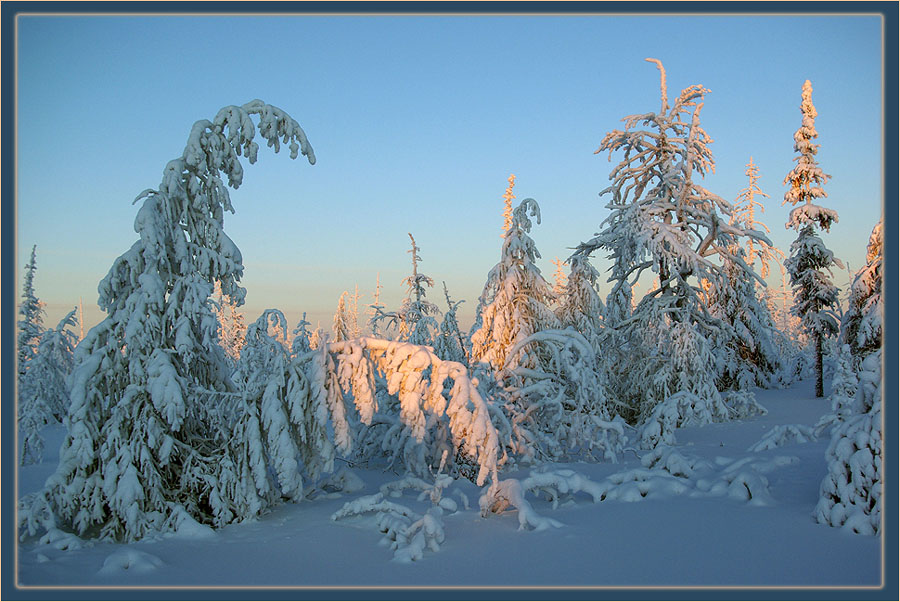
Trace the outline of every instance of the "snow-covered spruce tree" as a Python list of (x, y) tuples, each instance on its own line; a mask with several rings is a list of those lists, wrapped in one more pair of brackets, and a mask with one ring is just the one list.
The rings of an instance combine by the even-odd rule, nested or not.
[(216, 281), (213, 297), (215, 303), (212, 308), (216, 316), (219, 326), (219, 342), (225, 352), (226, 356), (233, 364), (240, 358), (240, 351), (243, 346), (246, 329), (242, 312), (238, 311), (236, 302), (222, 293), (221, 284)]
[[(746, 390), (754, 386), (767, 387), (783, 370), (783, 358), (777, 342), (779, 335), (769, 308), (764, 299), (765, 285), (756, 280), (746, 278), (742, 268), (726, 258), (724, 262), (724, 286), (710, 286), (708, 305), (712, 314), (733, 327), (722, 344), (724, 356), (719, 375), (719, 389)], [(758, 187), (759, 169), (750, 159), (745, 172), (750, 181), (736, 201), (729, 223), (750, 230), (769, 231), (768, 227), (756, 218), (756, 209), (764, 210), (762, 204), (755, 200), (757, 196), (768, 197)], [(730, 250), (732, 254), (743, 257), (747, 265), (752, 266), (759, 260), (761, 277), (765, 278), (769, 272), (769, 262), (784, 254), (767, 242), (748, 237), (744, 248), (735, 243)]]
[(842, 262), (833, 256), (816, 233), (816, 226), (826, 232), (838, 221), (837, 212), (817, 205), (812, 201), (828, 196), (822, 187), (830, 177), (819, 167), (815, 158), (819, 145), (812, 142), (818, 136), (815, 126), (816, 110), (812, 102), (812, 86), (808, 79), (803, 85), (801, 106), (802, 124), (794, 135), (794, 150), (799, 153), (795, 167), (786, 175), (784, 183), (791, 186), (785, 194), (783, 203), (794, 205), (785, 228), (795, 228), (799, 237), (791, 244), (790, 255), (784, 264), (790, 275), (795, 298), (792, 312), (801, 319), (803, 328), (815, 346), (815, 395), (823, 398), (823, 347), (825, 339), (838, 334), (838, 291), (829, 278), (832, 266), (844, 267)]
[(879, 349), (881, 344), (882, 312), (881, 298), (883, 246), (882, 221), (878, 221), (870, 236), (867, 248), (866, 265), (857, 272), (852, 282), (848, 309), (842, 323), (842, 340), (849, 345), (851, 354), (860, 360), (869, 354)]
[(69, 404), (69, 393), (66, 381), (74, 366), (73, 352), (77, 342), (77, 336), (71, 329), (78, 325), (74, 309), (59, 322), (55, 329), (46, 330), (41, 337), (36, 355), (31, 360), (28, 370), (21, 380), (19, 391), (18, 428), (23, 442), (22, 453), (20, 460), (22, 465), (41, 462), (43, 447), (43, 441), (40, 432), (44, 425), (55, 422), (61, 422), (67, 413)]
[(333, 325), (332, 329), (334, 341), (345, 341), (351, 339), (351, 324), (345, 299), (350, 294), (346, 291), (341, 294), (339, 299), (337, 308), (333, 318)]
[(21, 318), (17, 323), (18, 330), (17, 343), (17, 365), (18, 375), (20, 380), (27, 370), (28, 364), (37, 352), (38, 344), (43, 330), (43, 318), (44, 312), (42, 304), (35, 294), (33, 281), (36, 268), (36, 245), (33, 245), (29, 262), (25, 266), (22, 300), (18, 312)]
[(850, 309), (845, 316), (844, 333), (858, 365), (856, 394), (849, 411), (837, 416), (840, 421), (834, 430), (826, 455), (828, 473), (820, 486), (820, 499), (814, 514), (818, 522), (846, 528), (862, 534), (878, 534), (882, 527), (883, 450), (882, 411), (883, 400), (882, 377), (882, 331), (883, 327), (882, 276), (883, 247), (881, 221), (874, 228), (867, 250), (867, 263), (855, 276), (851, 289)]
[(557, 301), (565, 293), (567, 282), (567, 277), (562, 267), (565, 262), (561, 261), (557, 256), (552, 263), (555, 267), (553, 276), (554, 282), (553, 287), (553, 291), (557, 298)]
[(282, 496), (295, 501), (302, 499), (304, 492), (304, 475), (311, 480), (332, 469), (335, 450), (328, 433), (328, 412), (320, 396), (311, 395), (309, 383), (300, 363), (292, 360), (282, 341), (271, 333), (288, 329), (283, 313), (272, 309), (265, 311), (248, 329), (235, 377), (240, 396), (242, 409), (235, 424), (230, 466), (244, 488), (235, 492), (235, 497), (244, 496), (243, 504), (237, 505), (237, 516), (252, 516)]
[(587, 257), (582, 255), (574, 255), (566, 262), (570, 264), (570, 270), (556, 312), (562, 326), (571, 327), (580, 333), (589, 341), (596, 345), (596, 339), (600, 336), (602, 316), (604, 312), (603, 303), (597, 292), (597, 280), (600, 274), (590, 263)]
[(534, 333), (547, 328), (555, 328), (560, 324), (550, 306), (554, 299), (552, 289), (542, 276), (535, 262), (540, 255), (533, 240), (528, 235), (532, 226), (529, 214), (540, 224), (540, 208), (534, 199), (524, 199), (514, 210), (512, 224), (506, 235), (502, 246), (500, 262), (493, 267), (489, 273), (481, 296), (484, 302), (480, 309), (480, 329), (472, 335), (472, 359), (476, 362), (490, 364), (494, 370), (519, 367), (527, 368), (536, 367), (536, 358), (532, 357), (527, 347), (520, 348), (514, 357), (509, 357), (510, 349)]
[(504, 220), (503, 229), (501, 233), (501, 238), (504, 238), (512, 225), (512, 216), (513, 212), (512, 201), (516, 198), (513, 192), (515, 184), (515, 175), (511, 174), (508, 179), (508, 186), (503, 196), (504, 202), (504, 210), (503, 214)]
[(307, 328), (312, 324), (306, 318), (306, 312), (303, 312), (302, 317), (292, 332), (291, 353), (291, 357), (297, 357), (303, 354), (307, 353), (313, 349), (311, 342), (312, 333)]
[(413, 235), (408, 233), (411, 243), (412, 267), (412, 274), (403, 281), (407, 284), (407, 295), (402, 304), (401, 308), (396, 312), (386, 312), (375, 306), (376, 314), (373, 318), (373, 324), (384, 320), (397, 328), (397, 340), (415, 344), (432, 346), (438, 330), (438, 323), (434, 317), (439, 311), (436, 305), (426, 299), (425, 286), (432, 287), (435, 282), (428, 276), (418, 272), (418, 262), (422, 260), (418, 254), (420, 250), (415, 241)]
[[(631, 408), (629, 419), (638, 421), (650, 415), (656, 405), (681, 391), (698, 397), (698, 413), (723, 420), (728, 413), (716, 387), (716, 367), (721, 359), (710, 342), (734, 335), (727, 324), (708, 313), (700, 283), (705, 280), (722, 287), (727, 280), (721, 263), (731, 261), (750, 279), (760, 279), (734, 249), (746, 235), (764, 241), (765, 235), (727, 223), (733, 205), (699, 185), (696, 181), (714, 168), (709, 137), (699, 123), (706, 89), (700, 85), (689, 86), (669, 105), (665, 71), (660, 61), (648, 58), (660, 71), (661, 111), (625, 117), (626, 128), (607, 133), (597, 152), (624, 152), (624, 159), (610, 174), (612, 185), (600, 194), (611, 194), (610, 213), (593, 239), (580, 244), (575, 254), (587, 256), (599, 249), (606, 249), (613, 262), (610, 280), (614, 283), (607, 302), (605, 350), (609, 350), (613, 361), (609, 380), (617, 385), (614, 392), (619, 402)], [(632, 286), (650, 269), (660, 281), (631, 311), (630, 300)]]
[(78, 535), (132, 541), (156, 530), (171, 530), (186, 518), (217, 526), (248, 515), (244, 503), (247, 486), (228, 461), (233, 422), (226, 419), (237, 412), (222, 410), (234, 393), (210, 304), (215, 281), (220, 281), (223, 293), (240, 303), (245, 292), (236, 284), (243, 272), (241, 253), (223, 231), (223, 212), (233, 210), (227, 186), (237, 188), (243, 180), (242, 155), (254, 164), (258, 153), (257, 133), (277, 152), (283, 143), (289, 146), (292, 159), (300, 152), (314, 164), (314, 154), (300, 125), (282, 110), (257, 100), (241, 106), (226, 106), (212, 119), (195, 122), (182, 155), (167, 164), (159, 189), (142, 192), (135, 200), (142, 202), (134, 224), (140, 239), (115, 262), (99, 286), (99, 304), (108, 316), (89, 332), (76, 351), (76, 367), (71, 378), (71, 404), (67, 420), (68, 434), (61, 449), (59, 466), (40, 493), (23, 503), (19, 517), (29, 533), (56, 528), (75, 531)]
[(444, 314), (440, 326), (439, 332), (434, 342), (434, 351), (442, 360), (454, 361), (468, 366), (468, 346), (458, 324), (457, 313), (458, 307), (465, 301), (461, 300), (454, 302), (450, 298), (446, 283), (442, 282), (448, 309)]
[(472, 336), (471, 364), (479, 364), (490, 373), (490, 378), (496, 386), (495, 394), (505, 399), (503, 404), (513, 426), (511, 447), (525, 460), (533, 459), (543, 448), (558, 444), (540, 434), (548, 431), (554, 408), (542, 406), (545, 389), (532, 387), (531, 376), (545, 381), (551, 371), (546, 363), (548, 350), (530, 337), (546, 329), (557, 329), (561, 324), (551, 308), (554, 298), (551, 286), (544, 280), (535, 262), (540, 255), (533, 240), (529, 235), (532, 225), (529, 215), (540, 224), (540, 208), (535, 200), (527, 197), (515, 208), (511, 226), (504, 239), (499, 263), (490, 271), (481, 296), (479, 321), (480, 327)]

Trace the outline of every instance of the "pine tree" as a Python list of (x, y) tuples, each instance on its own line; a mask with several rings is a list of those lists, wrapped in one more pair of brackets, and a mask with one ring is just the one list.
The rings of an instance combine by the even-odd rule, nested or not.
[(828, 196), (822, 187), (830, 177), (819, 167), (815, 158), (819, 145), (812, 142), (818, 136), (815, 126), (816, 110), (812, 102), (812, 86), (808, 79), (803, 85), (801, 106), (802, 124), (794, 135), (794, 150), (800, 154), (794, 159), (797, 163), (783, 181), (791, 187), (785, 194), (783, 203), (794, 205), (786, 226), (798, 230), (798, 236), (791, 246), (791, 254), (784, 264), (790, 274), (795, 300), (792, 312), (802, 320), (803, 329), (815, 345), (815, 395), (823, 398), (823, 346), (825, 339), (838, 333), (837, 313), (839, 292), (829, 279), (832, 265), (844, 267), (816, 234), (816, 226), (827, 232), (838, 219), (837, 212), (817, 205), (812, 201)]
[(247, 477), (239, 453), (232, 447), (234, 420), (241, 415), (222, 348), (218, 345), (216, 319), (209, 305), (215, 282), (221, 282), (224, 294), (241, 303), (245, 292), (236, 284), (243, 271), (241, 252), (223, 231), (224, 211), (233, 211), (228, 187), (238, 188), (243, 178), (242, 154), (254, 164), (258, 155), (257, 132), (277, 152), (284, 142), (294, 159), (300, 151), (314, 164), (314, 154), (300, 125), (282, 110), (257, 100), (244, 105), (223, 107), (212, 121), (195, 122), (182, 156), (167, 163), (159, 189), (143, 191), (136, 199), (142, 202), (134, 224), (140, 239), (115, 262), (99, 286), (99, 304), (108, 316), (90, 331), (76, 351), (67, 436), (61, 450), (59, 467), (20, 516), (30, 532), (56, 527), (110, 539), (135, 540), (154, 530), (173, 530), (184, 517), (218, 526), (259, 509), (248, 497)]
[[(611, 172), (612, 185), (600, 194), (611, 194), (610, 213), (596, 237), (579, 245), (575, 253), (587, 256), (598, 249), (606, 249), (613, 263), (611, 277), (613, 287), (607, 301), (606, 325), (609, 333), (603, 347), (617, 352), (609, 381), (617, 383), (619, 400), (637, 411), (638, 417), (649, 415), (657, 403), (680, 391), (698, 396), (706, 414), (720, 419), (727, 415), (709, 367), (717, 363), (709, 333), (728, 331), (728, 325), (708, 314), (700, 284), (705, 280), (722, 287), (726, 279), (722, 263), (729, 260), (742, 270), (747, 279), (760, 279), (734, 250), (744, 236), (763, 240), (765, 235), (730, 224), (723, 218), (734, 212), (732, 204), (696, 183), (715, 167), (709, 145), (712, 141), (700, 124), (700, 113), (707, 90), (701, 85), (688, 86), (670, 106), (662, 62), (648, 58), (660, 71), (661, 110), (625, 117), (626, 130), (614, 130), (605, 136), (597, 152), (624, 152), (624, 160)], [(649, 269), (660, 281), (631, 311), (631, 288)]]
[(36, 246), (34, 244), (29, 261), (25, 267), (25, 272), (22, 299), (19, 309), (19, 314), (22, 318), (17, 323), (19, 331), (17, 341), (18, 373), (20, 380), (27, 371), (29, 363), (36, 353), (38, 345), (43, 330), (43, 318), (44, 312), (42, 304), (35, 294), (34, 287), (34, 276), (36, 269)]

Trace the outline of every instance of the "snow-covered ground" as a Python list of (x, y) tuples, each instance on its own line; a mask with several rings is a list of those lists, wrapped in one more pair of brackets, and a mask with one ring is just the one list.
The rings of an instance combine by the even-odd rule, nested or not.
[[(555, 508), (548, 499), (525, 494), (535, 512), (562, 525), (538, 531), (520, 529), (515, 509), (482, 518), (478, 505), (480, 489), (468, 481), (457, 481), (444, 490), (444, 498), (456, 502), (457, 512), (443, 512), (444, 539), (437, 551), (426, 549), (422, 560), (398, 563), (390, 547), (378, 544), (382, 536), (371, 513), (334, 520), (330, 517), (348, 502), (373, 493), (401, 476), (353, 467), (364, 487), (352, 492), (324, 494), (299, 504), (285, 504), (256, 522), (234, 525), (216, 532), (197, 526), (172, 536), (129, 544), (89, 543), (73, 550), (32, 540), (19, 545), (17, 557), (19, 586), (320, 586), (548, 586), (723, 586), (878, 587), (882, 579), (882, 540), (814, 523), (812, 516), (824, 474), (828, 433), (806, 442), (808, 428), (771, 430), (782, 425), (813, 426), (830, 408), (828, 400), (814, 398), (812, 381), (803, 381), (786, 390), (757, 390), (757, 398), (769, 414), (744, 421), (676, 430), (677, 446), (653, 464), (648, 452), (629, 452), (619, 464), (559, 464), (539, 469), (575, 471), (591, 481), (594, 493), (603, 492), (601, 502), (584, 493), (560, 497)], [(19, 496), (38, 489), (54, 467), (63, 431), (58, 427), (49, 432), (44, 464), (20, 468)], [(408, 490), (400, 497), (385, 497), (422, 514), (432, 504)], [(527, 479), (530, 469), (502, 476)]]

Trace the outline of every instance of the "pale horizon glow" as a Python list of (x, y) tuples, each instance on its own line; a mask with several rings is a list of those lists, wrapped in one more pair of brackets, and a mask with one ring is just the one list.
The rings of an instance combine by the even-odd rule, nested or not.
[[(257, 165), (245, 165), (245, 184), (231, 194), (236, 213), (225, 217), (225, 230), (243, 252), (248, 303), (241, 309), (248, 324), (267, 308), (280, 308), (294, 325), (305, 310), (309, 321), (328, 330), (341, 293), (359, 287), (361, 321), (380, 278), (382, 305), (396, 310), (406, 293), (402, 281), (410, 272), (408, 231), (421, 247), (419, 270), (436, 281), (428, 297), (444, 311), (443, 281), (454, 300), (463, 299), (461, 322), (468, 327), (488, 271), (499, 260), (506, 180), (515, 173), (515, 199), (536, 198), (544, 219), (532, 229), (544, 277), (553, 284), (553, 262), (596, 233), (609, 212), (598, 193), (608, 186), (608, 174), (621, 157), (593, 154), (604, 136), (627, 115), (659, 110), (659, 74), (646, 57), (661, 59), (667, 73), (669, 97), (695, 82), (709, 88), (700, 121), (712, 138), (717, 170), (702, 185), (732, 202), (747, 185), (745, 167), (751, 157), (758, 167), (769, 237), (786, 255), (796, 234), (784, 227), (790, 207), (782, 206), (785, 176), (794, 165), (793, 134), (802, 122), (799, 107), (802, 82), (812, 80), (820, 167), (831, 176), (822, 205), (837, 210), (841, 220), (822, 240), (853, 272), (863, 266), (869, 233), (883, 212), (882, 25), (880, 16), (454, 16), (295, 16), (18, 17), (17, 305), (21, 298), (24, 264), (37, 244), (36, 296), (47, 304), (44, 325), (51, 328), (83, 298), (86, 328), (104, 317), (96, 305), (98, 284), (113, 263), (135, 241), (133, 199), (144, 189), (158, 187), (165, 164), (180, 154), (194, 121), (211, 118), (220, 107), (259, 98), (288, 112), (304, 127), (318, 159), (316, 166), (261, 148)], [(611, 262), (597, 254), (592, 261), (605, 280)], [(844, 290), (850, 277), (847, 270), (834, 272), (833, 281)], [(768, 281), (781, 282), (775, 265)]]

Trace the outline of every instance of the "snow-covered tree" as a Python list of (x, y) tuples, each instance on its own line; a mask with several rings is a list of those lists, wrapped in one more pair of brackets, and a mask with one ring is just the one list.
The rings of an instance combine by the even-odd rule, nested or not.
[(451, 301), (447, 287), (446, 282), (442, 282), (448, 310), (444, 313), (439, 332), (434, 342), (434, 348), (436, 355), (442, 359), (458, 362), (468, 366), (468, 346), (458, 324), (457, 313), (458, 308), (464, 301)]
[(292, 159), (302, 152), (313, 164), (315, 155), (298, 123), (282, 110), (257, 100), (241, 106), (226, 106), (212, 119), (195, 122), (182, 155), (167, 164), (159, 189), (143, 191), (136, 199), (142, 203), (133, 226), (141, 238), (115, 262), (99, 286), (99, 304), (108, 316), (90, 331), (76, 350), (76, 367), (71, 378), (71, 404), (67, 420), (68, 434), (61, 449), (59, 466), (36, 497), (29, 501), (19, 516), (30, 532), (56, 527), (107, 539), (134, 540), (158, 529), (168, 530), (185, 514), (198, 522), (221, 525), (240, 515), (246, 485), (227, 458), (237, 408), (228, 406), (235, 392), (217, 336), (217, 321), (210, 307), (215, 281), (221, 282), (223, 293), (240, 303), (245, 292), (236, 284), (243, 271), (241, 252), (223, 231), (223, 212), (233, 210), (228, 187), (238, 188), (243, 179), (242, 155), (255, 164), (258, 150), (257, 133), (277, 152), (283, 143), (289, 146)]
[(881, 298), (882, 278), (883, 245), (882, 222), (880, 220), (872, 230), (867, 248), (866, 265), (858, 271), (852, 281), (848, 310), (845, 314), (842, 324), (842, 338), (850, 347), (851, 354), (861, 359), (881, 346), (882, 326), (882, 303)]
[(798, 230), (798, 236), (791, 246), (790, 255), (784, 264), (790, 275), (795, 297), (793, 313), (801, 319), (803, 328), (815, 346), (815, 393), (818, 398), (823, 396), (823, 371), (822, 362), (824, 340), (838, 333), (838, 291), (829, 278), (832, 266), (844, 267), (816, 234), (816, 226), (826, 232), (838, 221), (838, 212), (816, 205), (812, 201), (828, 196), (822, 187), (830, 177), (819, 167), (815, 158), (820, 145), (811, 142), (818, 136), (815, 126), (816, 110), (812, 102), (812, 86), (808, 79), (803, 85), (801, 106), (802, 124), (794, 135), (794, 150), (800, 155), (794, 159), (797, 163), (785, 178), (784, 183), (791, 186), (785, 194), (783, 203), (793, 205), (786, 227)]
[(397, 328), (397, 340), (408, 342), (418, 345), (432, 345), (437, 334), (438, 324), (434, 317), (439, 311), (436, 305), (427, 300), (425, 286), (432, 287), (435, 283), (430, 277), (418, 271), (418, 263), (422, 260), (418, 253), (420, 249), (417, 245), (413, 235), (408, 233), (411, 243), (412, 267), (412, 274), (403, 281), (407, 286), (407, 295), (398, 311), (394, 312), (384, 312), (380, 306), (373, 306), (377, 314), (373, 318), (373, 324), (381, 321), (385, 321)]
[(504, 238), (512, 225), (512, 219), (513, 212), (512, 201), (516, 198), (513, 192), (515, 184), (515, 175), (511, 174), (508, 179), (508, 186), (503, 196), (504, 202), (504, 210), (503, 215), (504, 219), (503, 230), (501, 233), (501, 238)]
[(328, 434), (328, 413), (321, 397), (311, 394), (310, 385), (300, 362), (292, 360), (282, 341), (271, 333), (287, 331), (287, 325), (283, 314), (277, 310), (267, 310), (249, 327), (235, 378), (240, 394), (242, 408), (233, 430), (235, 434), (229, 459), (246, 490), (237, 492), (245, 505), (237, 504), (237, 516), (252, 516), (282, 496), (298, 502), (304, 496), (304, 476), (314, 481), (323, 471), (331, 471), (334, 458), (334, 446)]
[(302, 317), (292, 332), (291, 353), (291, 357), (296, 357), (307, 353), (313, 349), (311, 338), (312, 334), (308, 328), (311, 324), (306, 318), (306, 312), (303, 312)]
[(77, 335), (70, 329), (77, 325), (74, 308), (59, 323), (55, 329), (48, 329), (41, 336), (37, 352), (30, 362), (28, 370), (21, 380), (19, 390), (18, 427), (23, 443), (21, 461), (22, 465), (41, 462), (43, 443), (40, 431), (47, 424), (62, 421), (68, 411), (69, 401), (69, 393), (66, 381), (73, 369), (74, 361), (73, 352), (77, 342)]
[(567, 282), (567, 278), (562, 266), (566, 263), (556, 257), (552, 263), (555, 267), (553, 276), (554, 282), (553, 287), (553, 291), (557, 298), (561, 297), (565, 293)]
[(350, 294), (346, 291), (340, 296), (335, 314), (333, 318), (333, 325), (332, 329), (334, 340), (339, 342), (348, 340), (352, 338), (351, 331), (352, 330), (351, 321), (348, 311), (347, 304), (345, 300)]
[(18, 312), (21, 318), (17, 323), (18, 330), (17, 347), (18, 374), (20, 379), (28, 369), (28, 364), (37, 352), (38, 344), (43, 330), (43, 318), (44, 312), (42, 304), (35, 294), (33, 281), (36, 268), (36, 245), (34, 245), (28, 262), (25, 267), (24, 281), (22, 299)]
[(232, 362), (236, 362), (240, 356), (240, 351), (244, 343), (244, 337), (246, 330), (243, 315), (239, 310), (236, 302), (222, 293), (221, 284), (216, 281), (213, 296), (214, 304), (212, 309), (217, 319), (219, 327), (219, 342), (228, 357)]
[[(599, 249), (606, 249), (613, 264), (611, 271), (612, 290), (607, 301), (606, 325), (610, 335), (603, 348), (618, 351), (611, 380), (618, 383), (617, 394), (637, 415), (648, 416), (654, 406), (676, 392), (687, 391), (700, 397), (712, 416), (723, 417), (726, 413), (714, 382), (718, 361), (711, 343), (713, 334), (728, 333), (729, 326), (708, 313), (701, 285), (704, 280), (721, 287), (726, 280), (722, 264), (729, 260), (750, 279), (760, 279), (734, 250), (745, 236), (764, 241), (765, 235), (728, 223), (733, 205), (700, 185), (697, 181), (715, 168), (709, 145), (712, 141), (700, 124), (700, 113), (707, 90), (699, 84), (688, 87), (670, 104), (667, 92), (665, 71), (660, 61), (648, 58), (660, 71), (661, 110), (625, 117), (625, 130), (615, 130), (607, 134), (596, 152), (624, 153), (624, 160), (615, 167), (610, 176), (613, 184), (600, 195), (611, 194), (610, 213), (593, 239), (580, 244), (575, 253), (586, 256)], [(632, 311), (630, 307), (632, 286), (649, 270), (659, 278), (659, 285), (650, 290)]]
[(589, 259), (583, 255), (575, 255), (566, 260), (570, 265), (570, 269), (556, 312), (561, 324), (565, 327), (572, 327), (590, 341), (594, 343), (596, 338), (600, 335), (601, 321), (604, 310), (603, 303), (597, 292), (597, 280), (600, 274), (590, 263)]
[[(882, 224), (880, 220), (873, 230), (867, 249), (867, 264), (857, 272), (852, 283), (850, 309), (845, 315), (844, 328), (845, 350), (854, 357), (853, 365), (857, 365), (855, 395), (851, 403), (846, 398), (851, 392), (852, 376), (846, 375), (847, 369), (838, 371), (836, 378), (840, 378), (842, 387), (834, 392), (833, 409), (839, 422), (833, 432), (831, 442), (826, 452), (828, 473), (821, 485), (819, 502), (814, 513), (818, 522), (847, 528), (859, 533), (878, 534), (882, 527), (883, 450), (882, 411), (883, 399), (882, 376), (882, 336), (883, 324), (882, 271), (883, 253)], [(845, 368), (849, 361), (843, 361), (838, 365)]]
[[(756, 199), (760, 197), (769, 198), (769, 195), (763, 192), (758, 185), (759, 175), (759, 167), (753, 163), (752, 156), (744, 171), (748, 178), (748, 186), (741, 191), (735, 202), (735, 206), (730, 220), (731, 224), (738, 223), (747, 229), (764, 231), (767, 235), (770, 231), (766, 224), (758, 220), (756, 215), (757, 209), (761, 212), (765, 211), (763, 204)], [(746, 259), (747, 264), (753, 266), (758, 259), (760, 263), (760, 274), (763, 278), (767, 278), (770, 270), (769, 263), (778, 259), (779, 264), (784, 258), (784, 253), (779, 249), (771, 245), (765, 240), (761, 240), (748, 236), (745, 243)]]
[(540, 224), (540, 210), (536, 200), (529, 198), (524, 200), (514, 209), (512, 223), (504, 238), (500, 262), (489, 272), (482, 295), (483, 303), (480, 309), (480, 328), (472, 336), (472, 361), (490, 364), (494, 370), (518, 367), (528, 368), (535, 366), (536, 358), (532, 357), (528, 346), (519, 347), (515, 355), (510, 358), (510, 350), (537, 331), (558, 326), (558, 321), (550, 306), (553, 301), (552, 289), (542, 276), (535, 262), (540, 255), (533, 240), (528, 235), (532, 226), (529, 214)]

